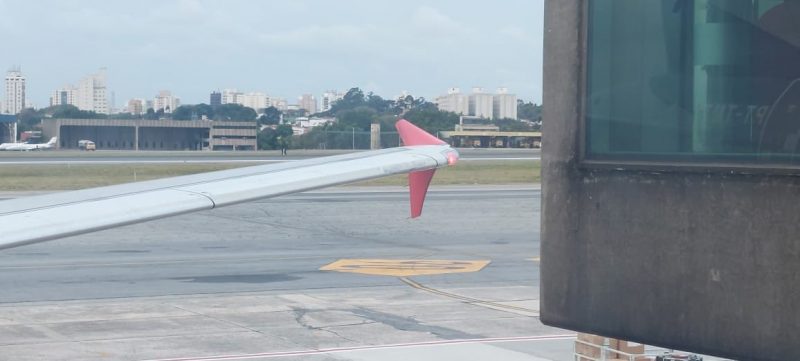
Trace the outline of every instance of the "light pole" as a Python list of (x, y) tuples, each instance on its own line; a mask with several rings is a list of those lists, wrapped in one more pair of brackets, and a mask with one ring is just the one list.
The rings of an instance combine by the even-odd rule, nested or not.
[(354, 151), (355, 147), (355, 133), (354, 129), (356, 128), (352, 127), (351, 126), (352, 130), (352, 148)]

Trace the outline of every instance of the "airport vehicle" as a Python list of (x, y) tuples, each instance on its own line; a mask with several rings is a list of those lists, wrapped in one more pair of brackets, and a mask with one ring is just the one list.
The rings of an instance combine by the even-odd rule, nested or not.
[(41, 144), (19, 143), (4, 143), (0, 144), (0, 150), (11, 151), (26, 151), (37, 150), (50, 149), (54, 147), (57, 141), (57, 137), (53, 137), (46, 143)]
[(79, 149), (88, 151), (92, 151), (96, 150), (96, 145), (93, 141), (89, 140), (79, 140), (78, 145)]
[(8, 200), (0, 202), (0, 229), (4, 230), (0, 248), (8, 248), (150, 220), (287, 194), (408, 172), (411, 210), (411, 218), (419, 217), (427, 190), (436, 169), (455, 164), (459, 156), (448, 144), (405, 120), (396, 122), (396, 127), (405, 146), (365, 152), (304, 160), (295, 162), (265, 165), (163, 179)]

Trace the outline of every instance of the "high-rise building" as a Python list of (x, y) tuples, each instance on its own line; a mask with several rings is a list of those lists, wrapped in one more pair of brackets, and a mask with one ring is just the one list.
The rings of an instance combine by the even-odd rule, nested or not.
[(339, 100), (343, 99), (345, 94), (334, 90), (329, 90), (324, 92), (322, 98), (322, 104), (321, 111), (329, 111), (332, 107), (333, 103)]
[(311, 94), (303, 94), (299, 99), (299, 105), (300, 109), (303, 109), (310, 114), (317, 113), (317, 102), (315, 97)]
[(271, 105), (281, 111), (285, 111), (289, 110), (289, 106), (287, 100), (283, 98), (272, 98), (271, 101)]
[(100, 114), (109, 114), (110, 112), (107, 94), (107, 77), (105, 68), (101, 68), (97, 73), (89, 75), (80, 80), (77, 86), (68, 85), (53, 92), (50, 99), (50, 105), (62, 105), (71, 104), (84, 111), (93, 111)]
[(470, 115), (469, 100), (467, 95), (461, 93), (458, 87), (448, 88), (448, 94), (440, 96), (435, 99), (435, 102), (439, 110), (451, 112), (462, 115)]
[(25, 108), (26, 102), (26, 79), (22, 74), (20, 68), (16, 67), (8, 71), (5, 78), (5, 95), (3, 111), (8, 114), (18, 114)]
[(166, 113), (172, 113), (176, 108), (180, 106), (180, 99), (172, 95), (170, 91), (162, 90), (154, 99), (153, 104), (153, 108), (155, 112), (162, 110)]
[(142, 99), (130, 99), (127, 104), (127, 112), (133, 115), (141, 115), (145, 113), (146, 111), (145, 107), (146, 101)]
[(238, 91), (237, 89), (224, 89), (221, 95), (221, 104), (240, 104), (243, 93)]
[(217, 91), (213, 91), (210, 95), (209, 103), (212, 107), (214, 106), (218, 106), (222, 104), (222, 95), (221, 93)]
[(508, 88), (498, 88), (497, 93), (493, 97), (493, 115), (494, 119), (517, 119), (517, 97), (513, 94), (508, 94)]
[(263, 93), (256, 92), (252, 92), (239, 96), (237, 100), (239, 100), (238, 104), (251, 108), (257, 112), (269, 107), (271, 104), (270, 97)]
[(97, 73), (91, 74), (80, 81), (77, 94), (75, 98), (77, 107), (82, 110), (93, 111), (100, 114), (108, 114), (109, 110), (107, 96), (107, 77), (105, 68), (101, 68)]
[(485, 93), (484, 89), (479, 87), (475, 87), (469, 97), (469, 115), (486, 119), (493, 119), (493, 97), (491, 94)]
[(68, 86), (53, 92), (50, 98), (49, 106), (54, 106), (71, 104), (75, 105), (75, 96), (76, 92), (74, 88)]

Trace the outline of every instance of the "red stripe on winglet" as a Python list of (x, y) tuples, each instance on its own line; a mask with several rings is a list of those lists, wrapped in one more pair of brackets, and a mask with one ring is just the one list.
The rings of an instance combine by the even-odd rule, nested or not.
[(442, 145), (447, 143), (426, 132), (422, 129), (414, 125), (405, 119), (401, 119), (396, 123), (396, 127), (402, 140), (404, 145), (408, 146), (423, 145)]
[(435, 169), (430, 169), (430, 170), (411, 172), (408, 179), (409, 181), (410, 196), (411, 212), (411, 218), (415, 218), (421, 215), (424, 202), (429, 185), (435, 173)]

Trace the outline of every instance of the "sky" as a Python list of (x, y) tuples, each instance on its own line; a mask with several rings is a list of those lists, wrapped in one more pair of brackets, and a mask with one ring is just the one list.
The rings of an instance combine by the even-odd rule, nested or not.
[(424, 1), (324, 0), (236, 0), (214, 1), (195, 0), (125, 1), (56, 1), (0, 0), (0, 71), (19, 65), (27, 79), (27, 96), (38, 107), (47, 106), (50, 93), (104, 67), (118, 107), (131, 98), (152, 98), (161, 90), (169, 90), (185, 104), (208, 103), (210, 91), (233, 88), (246, 92), (263, 92), (295, 103), (301, 94), (310, 93), (319, 97), (328, 89), (343, 91), (355, 87), (391, 99), (405, 91), (431, 100), (451, 87), (460, 87), (464, 93), (477, 86), (493, 92), (499, 87), (506, 87), (521, 99), (541, 103), (542, 71), (543, 0), (498, 0), (476, 3), (459, 0)]

